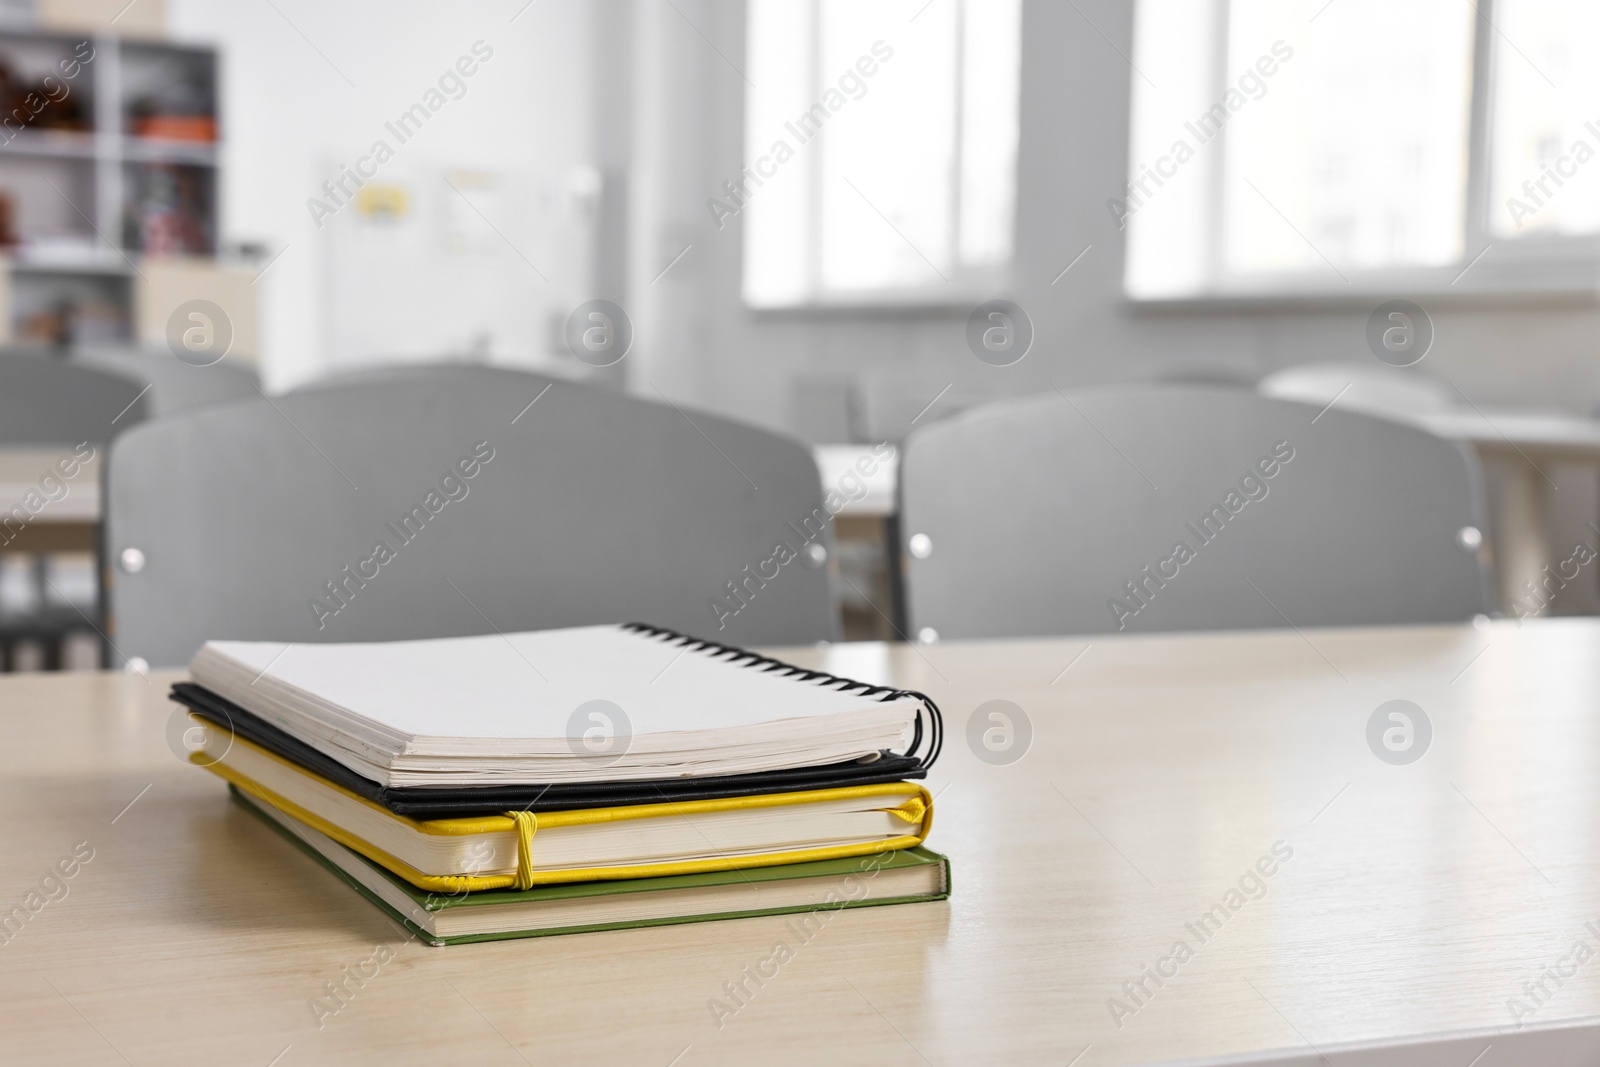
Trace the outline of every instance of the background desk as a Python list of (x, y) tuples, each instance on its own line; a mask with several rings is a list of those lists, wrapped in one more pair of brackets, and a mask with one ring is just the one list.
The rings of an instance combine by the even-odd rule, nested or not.
[[(707, 1002), (792, 935), (781, 917), (437, 949), (419, 947), (309, 859), (227, 801), (220, 781), (181, 764), (167, 746), (166, 674), (1, 677), (0, 909), (10, 910), (81, 840), (96, 855), (0, 952), (0, 1060), (83, 1064), (562, 1063), (1046, 1063), (1098, 1067), (1283, 1048), (1316, 1060), (1308, 1047), (1442, 1031), (1509, 1027), (1508, 1002), (1600, 923), (1600, 621), (1558, 620), (1474, 627), (893, 646), (867, 644), (791, 653), (793, 659), (928, 690), (945, 708), (950, 743), (930, 782), (940, 805), (930, 844), (953, 857), (955, 897), (948, 903), (838, 913), (719, 1031)], [(1365, 725), (1376, 705), (1398, 697), (1418, 703), (1433, 721), (1433, 745), (1421, 762), (1399, 768), (1379, 761), (1366, 746)], [(965, 741), (968, 716), (990, 699), (1014, 700), (1033, 722), (1032, 749), (1008, 767), (980, 763)], [(1203, 946), (1187, 930), (1280, 840), (1294, 856)], [(1519, 1037), (1490, 1034), (1456, 1043), (1474, 1051), (1451, 1060), (1331, 1058), (1340, 1067), (1378, 1062), (1486, 1067), (1593, 1062), (1519, 1053)], [(1196, 951), (1119, 1030), (1106, 1002), (1182, 938)], [(1600, 1012), (1600, 957), (1585, 963), (1529, 1021), (1544, 1026)], [(387, 943), (397, 955), (319, 1030), (306, 1003)]]
[[(898, 536), (896, 486), (898, 451), (886, 462), (874, 455), (871, 445), (853, 444), (849, 445), (819, 445), (812, 447), (824, 494), (839, 493), (844, 505), (834, 518), (835, 541), (841, 578), (839, 596), (844, 639), (850, 641), (896, 639), (894, 569), (899, 564), (893, 540)], [(863, 476), (862, 465), (872, 473)]]
[[(1555, 413), (1463, 410), (1419, 413), (1410, 420), (1438, 436), (1471, 444), (1484, 467), (1487, 482), (1488, 540), (1493, 563), (1496, 605), (1509, 616), (1541, 613), (1526, 591), (1525, 582), (1539, 588), (1579, 543), (1600, 547), (1600, 421)], [(885, 536), (898, 536), (896, 487), (900, 452), (878, 466), (856, 499), (847, 499), (836, 520), (842, 546), (854, 542), (873, 546), (858, 553), (859, 560), (887, 559), (890, 569), (898, 562), (893, 552), (883, 552)], [(826, 445), (813, 447), (825, 491), (836, 487), (857, 457), (871, 451), (867, 445)], [(1554, 611), (1561, 614), (1600, 614), (1600, 586), (1588, 572), (1558, 592)], [(869, 610), (856, 619), (846, 616), (847, 636), (892, 638), (893, 627)], [(888, 585), (882, 578), (856, 575), (855, 583), (867, 589), (883, 588), (886, 600)], [(853, 605), (846, 589), (846, 610)]]
[[(100, 577), (95, 557), (101, 508), (101, 448), (97, 448), (93, 458), (80, 464), (72, 479), (59, 478), (56, 463), (72, 455), (71, 447), (25, 448), (0, 446), (0, 520), (11, 520), (0, 525), (0, 563), (9, 555), (15, 565), (23, 561), (13, 554), (31, 555), (32, 606), (16, 614), (14, 605), (0, 600), (0, 670), (16, 668), (22, 645), (32, 646), (35, 664), (52, 668), (75, 661), (84, 666), (101, 664), (100, 638), (93, 628), (103, 626), (94, 593)], [(55, 554), (81, 554), (80, 572), (93, 582), (88, 589), (75, 589), (72, 582), (50, 589), (47, 556)], [(66, 492), (30, 515), (25, 505), (30, 493), (43, 497), (40, 483), (47, 475), (55, 475)], [(59, 603), (55, 597), (58, 592), (71, 600), (72, 604)], [(14, 512), (19, 508), (26, 524), (19, 525)]]
[[(1501, 609), (1514, 617), (1538, 606), (1526, 591), (1526, 583), (1544, 589), (1548, 570), (1566, 559), (1578, 541), (1593, 548), (1600, 545), (1600, 512), (1596, 506), (1600, 475), (1600, 421), (1550, 413), (1461, 411), (1423, 413), (1415, 420), (1435, 435), (1470, 442), (1485, 468), (1490, 514), (1489, 534), (1495, 562), (1496, 592)], [(1563, 590), (1560, 599), (1567, 611), (1600, 612), (1600, 590), (1592, 576)], [(1558, 485), (1577, 505), (1566, 509), (1565, 524), (1556, 517)], [(1577, 479), (1565, 478), (1563, 468), (1577, 467)]]
[[(0, 536), (0, 550), (34, 552), (95, 551), (95, 532), (101, 515), (99, 449), (91, 460), (80, 463), (78, 472), (71, 480), (63, 480), (68, 492), (58, 500), (48, 503), (19, 531), (7, 527), (10, 540)], [(0, 517), (8, 513), (13, 506), (21, 505), (29, 491), (39, 491), (41, 478), (48, 474), (59, 475), (54, 466), (64, 455), (71, 456), (71, 448), (48, 449), (0, 447)]]

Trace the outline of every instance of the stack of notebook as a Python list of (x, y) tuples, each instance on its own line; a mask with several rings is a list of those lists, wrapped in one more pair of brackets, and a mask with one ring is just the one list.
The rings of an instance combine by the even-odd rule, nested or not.
[(424, 940), (436, 944), (938, 899), (949, 895), (949, 862), (921, 846), (932, 822), (932, 797), (919, 781), (938, 754), (943, 729), (937, 707), (922, 694), (867, 685), (641, 623), (478, 637), (357, 644), (207, 643), (172, 694), (204, 729), (204, 743), (189, 759), (227, 780), (235, 798)]

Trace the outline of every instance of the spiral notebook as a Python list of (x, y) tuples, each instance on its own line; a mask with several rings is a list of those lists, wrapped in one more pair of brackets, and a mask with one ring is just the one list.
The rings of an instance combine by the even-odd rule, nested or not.
[(459, 787), (385, 787), (280, 730), (246, 710), (191, 683), (174, 684), (170, 699), (188, 707), (197, 725), (210, 726), (254, 744), (396, 814), (424, 820), (516, 810), (543, 812), (742, 797), (782, 792), (883, 784), (926, 778), (928, 765), (921, 757), (884, 753), (876, 759), (748, 774), (619, 782)]
[[(374, 643), (298, 645), (272, 642), (209, 642), (191, 662), (192, 688), (174, 696), (217, 722), (218, 708), (238, 708), (292, 743), (312, 750), (381, 790), (453, 791), (536, 787), (540, 790), (692, 780), (759, 779), (899, 761), (894, 778), (911, 777), (936, 759), (943, 731), (938, 708), (923, 694), (862, 683), (638, 623), (483, 636)], [(798, 779), (785, 788), (814, 787)], [(773, 792), (770, 783), (749, 792)]]

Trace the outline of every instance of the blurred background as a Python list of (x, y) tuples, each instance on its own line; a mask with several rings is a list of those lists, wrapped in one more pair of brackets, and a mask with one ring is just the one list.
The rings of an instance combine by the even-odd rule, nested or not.
[[(836, 485), (862, 448), (997, 399), (1127, 381), (1217, 383), (1409, 421), (1476, 448), (1488, 483), (1497, 609), (1506, 614), (1593, 613), (1600, 605), (1595, 579), (1541, 584), (1542, 570), (1600, 537), (1600, 358), (1600, 75), (1584, 50), (1600, 38), (1600, 8), (1571, 0), (875, 0), (456, 0), (450, 4), (290, 0), (9, 0), (0, 6), (0, 341), (18, 354), (119, 368), (153, 390), (137, 403), (172, 409), (208, 400), (134, 365), (193, 329), (225, 332), (238, 395), (279, 395), (375, 366), (449, 362), (520, 368), (601, 385), (770, 428), (815, 446), (824, 490)], [(14, 669), (94, 661), (94, 532), (40, 533), (0, 552), (5, 665)], [(894, 636), (894, 470), (889, 465), (836, 518), (844, 636)], [(575, 311), (608, 300), (632, 334), (623, 359), (585, 360), (573, 348)], [(0, 473), (8, 499), (22, 499), (39, 474), (21, 460)], [(1023, 354), (993, 359), (990, 324)], [(223, 313), (190, 318), (194, 300)]]

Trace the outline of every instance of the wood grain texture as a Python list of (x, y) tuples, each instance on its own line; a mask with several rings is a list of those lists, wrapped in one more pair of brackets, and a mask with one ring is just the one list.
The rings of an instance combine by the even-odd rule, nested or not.
[[(955, 897), (947, 903), (837, 913), (804, 945), (781, 917), (434, 949), (419, 946), (294, 848), (229, 803), (218, 781), (181, 763), (167, 744), (169, 674), (0, 677), (0, 920), (80, 841), (95, 855), (0, 951), (0, 1062), (302, 1064), (568, 1063), (1049, 1063), (1101, 1067), (1511, 1025), (1507, 1003), (1600, 923), (1600, 622), (1559, 620), (1526, 625), (892, 646), (861, 644), (783, 653), (836, 672), (923, 689), (940, 701), (950, 726), (946, 754), (931, 778), (939, 812), (929, 844), (953, 858)], [(1381, 702), (1413, 700), (1433, 723), (1431, 750), (1412, 766), (1389, 766), (1368, 750), (1365, 724)], [(965, 741), (971, 712), (993, 699), (1012, 700), (1032, 720), (1032, 748), (1010, 766), (981, 763)], [(1600, 1012), (1600, 962), (1586, 962), (1528, 1020), (1544, 1025)], [(1294, 853), (1203, 943), (1188, 930), (1279, 842)], [(782, 940), (795, 954), (719, 1029), (707, 1004)], [(1117, 1027), (1106, 1002), (1183, 940), (1194, 954)], [(320, 1028), (308, 1002), (385, 944), (395, 956)]]

